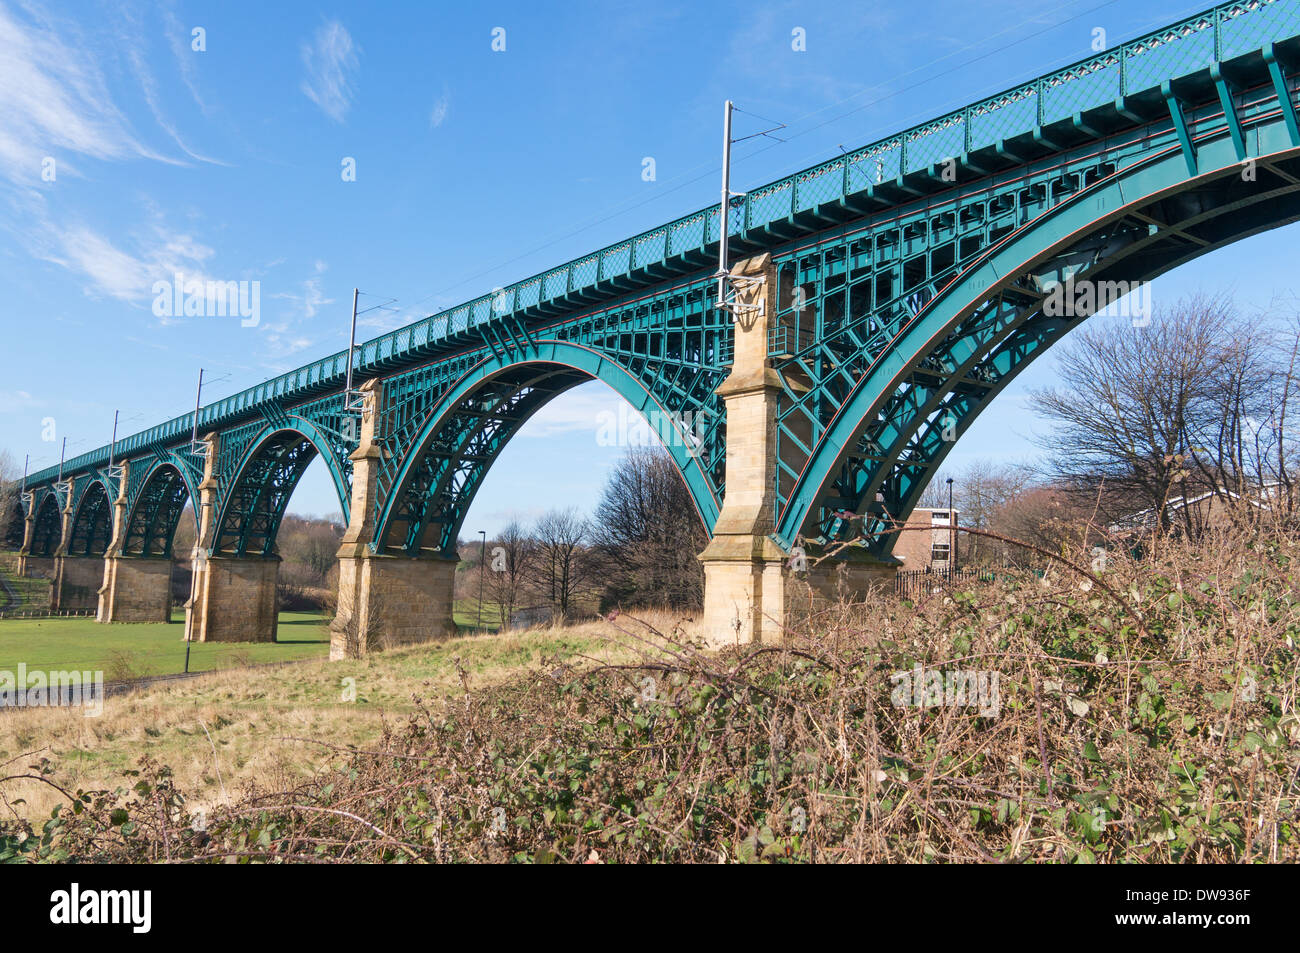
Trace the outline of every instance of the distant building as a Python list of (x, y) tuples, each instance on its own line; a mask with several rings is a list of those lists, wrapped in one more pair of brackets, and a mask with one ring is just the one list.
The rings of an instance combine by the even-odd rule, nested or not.
[[(1192, 535), (1198, 535), (1225, 516), (1230, 503), (1243, 501), (1260, 510), (1269, 510), (1271, 502), (1284, 492), (1282, 485), (1276, 482), (1248, 489), (1244, 497), (1223, 487), (1216, 491), (1205, 491), (1191, 497), (1181, 496), (1170, 498), (1164, 506), (1173, 532), (1182, 532), (1190, 526)], [(1111, 524), (1109, 530), (1113, 535), (1154, 529), (1158, 522), (1156, 508), (1148, 508), (1126, 516)]]
[(955, 562), (960, 568), (960, 552), (953, 552), (958, 546), (958, 535), (953, 529), (959, 519), (959, 510), (929, 508), (915, 508), (898, 535), (892, 554), (903, 561), (899, 571), (931, 570), (935, 571), (946, 570)]
[(552, 621), (554, 613), (553, 607), (549, 605), (520, 608), (511, 614), (508, 627), (511, 630), (518, 630), (527, 629), (548, 624)]

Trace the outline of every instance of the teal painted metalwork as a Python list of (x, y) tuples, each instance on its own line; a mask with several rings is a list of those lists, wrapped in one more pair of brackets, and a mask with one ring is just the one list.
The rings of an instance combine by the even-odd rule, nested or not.
[[(1141, 282), (1240, 237), (1300, 218), (1300, 133), (1295, 108), (1295, 64), (1300, 62), (1300, 0), (1249, 0), (1215, 7), (1116, 48), (759, 188), (732, 202), (726, 216), (732, 259), (769, 251), (777, 270), (777, 322), (769, 341), (769, 358), (785, 385), (777, 414), (776, 540), (787, 548), (799, 538), (850, 540), (881, 553), (892, 546), (891, 522), (906, 515), (958, 436), (1016, 374), (1090, 313), (1048, 314), (1051, 290), (1066, 281)], [(599, 379), (615, 389), (664, 436), (706, 526), (712, 527), (725, 495), (726, 410), (714, 392), (727, 374), (733, 341), (730, 315), (715, 309), (711, 293), (721, 218), (715, 205), (367, 342), (351, 358), (356, 382), (380, 379), (377, 550), (453, 552), (466, 511), (490, 464), (527, 418), (556, 395), (585, 380)], [(215, 548), (227, 553), (270, 553), (288, 497), (310, 459), (323, 455), (346, 515), (357, 429), (341, 398), (349, 355), (340, 352), (198, 410), (197, 431), (217, 434)], [(189, 449), (193, 413), (118, 442), (118, 459), (128, 459), (129, 547), (143, 556), (167, 553), (179, 502), (196, 494), (204, 462)], [(99, 495), (85, 502), (109, 457), (104, 447), (64, 463), (68, 486), (56, 489), (54, 468), (31, 476), (28, 507), (48, 537), (50, 516), (71, 502), (78, 521), (74, 540), (98, 540)]]

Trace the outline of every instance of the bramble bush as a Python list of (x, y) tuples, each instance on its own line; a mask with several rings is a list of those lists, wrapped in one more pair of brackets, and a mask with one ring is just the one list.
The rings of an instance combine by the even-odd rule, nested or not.
[[(1296, 711), (1297, 659), (1296, 542), (1281, 534), (1235, 532), (1193, 543), (1161, 539), (1140, 558), (1115, 553), (1096, 571), (1082, 553), (1056, 553), (1044, 574), (1015, 573), (935, 591), (912, 603), (885, 593), (818, 611), (787, 643), (706, 652), (676, 632), (656, 632), (626, 616), (610, 619), (611, 636), (644, 647), (638, 664), (580, 669), (549, 665), (500, 688), (474, 690), (462, 672), (463, 694), (437, 702), (417, 699), (416, 713), (364, 751), (318, 743), (333, 768), (291, 790), (250, 790), (234, 805), (193, 814), (164, 766), (144, 760), (119, 791), (74, 792), (41, 826), (0, 819), (0, 860), (108, 862), (872, 862), (1295, 862), (1300, 859), (1300, 723)], [(977, 672), (996, 677), (996, 705), (930, 704), (895, 690), (901, 674)], [(11, 776), (33, 775), (58, 786), (56, 766), (45, 760)]]

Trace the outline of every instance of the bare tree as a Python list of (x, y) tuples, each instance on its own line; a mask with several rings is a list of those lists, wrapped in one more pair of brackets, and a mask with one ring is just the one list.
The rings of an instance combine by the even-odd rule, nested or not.
[(587, 523), (574, 508), (549, 511), (539, 519), (534, 532), (537, 550), (531, 573), (536, 589), (552, 606), (556, 621), (565, 621), (576, 608), (576, 598), (587, 588), (589, 563), (583, 545), (588, 533)]
[[(1164, 529), (1171, 525), (1170, 499), (1198, 489), (1211, 489), (1238, 467), (1242, 423), (1251, 411), (1241, 402), (1247, 389), (1243, 377), (1250, 362), (1234, 362), (1233, 337), (1238, 332), (1235, 312), (1229, 298), (1196, 296), (1156, 314), (1148, 326), (1136, 327), (1127, 322), (1101, 320), (1077, 331), (1064, 346), (1058, 369), (1063, 386), (1033, 392), (1032, 406), (1055, 425), (1040, 442), (1048, 453), (1048, 473), (1065, 489), (1093, 498), (1105, 487), (1101, 511), (1115, 518), (1145, 507)], [(1235, 415), (1224, 421), (1225, 404), (1233, 406)], [(1180, 519), (1191, 519), (1190, 507), (1182, 507)]]
[[(989, 530), (994, 514), (1018, 497), (1029, 486), (1033, 474), (1029, 467), (979, 458), (959, 469), (938, 473), (922, 496), (923, 505), (933, 508), (948, 508), (946, 478), (953, 477), (952, 498), (960, 526), (977, 530)], [(967, 565), (1002, 561), (1002, 544), (986, 537), (970, 535), (961, 539), (963, 563)]]
[(526, 579), (537, 554), (537, 543), (516, 519), (510, 523), (489, 545), (487, 553), (489, 571), (487, 585), (490, 598), (497, 604), (501, 628), (506, 629), (515, 611), (520, 605)]
[(697, 556), (707, 543), (707, 537), (688, 490), (671, 457), (661, 448), (631, 448), (613, 471), (592, 520), (591, 535), (605, 573), (603, 606), (663, 606), (685, 610), (703, 605), (703, 572)]
[(21, 547), (24, 529), (24, 522), (20, 504), (21, 482), (21, 475), (13, 457), (8, 451), (0, 449), (0, 548), (15, 548)]
[[(1103, 542), (1103, 532), (1093, 524), (1094, 507), (1080, 494), (1049, 486), (1027, 486), (992, 510), (986, 527), (989, 531), (1016, 541), (1029, 544), (1045, 551), (1058, 552), (1065, 543), (1076, 545)], [(1012, 544), (998, 544), (994, 551), (1000, 564), (1020, 567), (1041, 565), (1044, 557), (1023, 547)]]
[(1290, 428), (1290, 415), (1296, 396), (1297, 374), (1300, 370), (1300, 316), (1293, 313), (1277, 346), (1280, 388), (1272, 421), (1273, 439), (1273, 454), (1266, 463), (1264, 472), (1276, 482), (1280, 491), (1274, 496), (1287, 520), (1294, 519), (1297, 509), (1294, 475), (1300, 455)]

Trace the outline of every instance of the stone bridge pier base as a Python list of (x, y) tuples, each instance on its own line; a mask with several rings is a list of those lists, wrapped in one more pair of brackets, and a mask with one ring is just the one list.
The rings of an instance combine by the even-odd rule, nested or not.
[(54, 560), (51, 606), (53, 611), (92, 609), (98, 608), (99, 591), (104, 581), (105, 571), (105, 561), (103, 557), (58, 555)]
[(19, 576), (27, 578), (53, 578), (55, 567), (54, 557), (44, 557), (34, 556), (28, 553), (20, 553), (17, 562), (17, 571)]
[(53, 570), (52, 559), (47, 567), (40, 564), (40, 558), (31, 556), (31, 549), (34, 536), (35, 514), (33, 507), (31, 512), (27, 512), (24, 524), (24, 539), (17, 558), (16, 571), (19, 577), (52, 576)]
[(453, 605), (455, 573), (458, 560), (454, 558), (412, 558), (365, 553), (360, 555), (339, 555), (339, 597), (336, 617), (331, 624), (331, 660), (359, 657), (370, 652), (454, 636)]
[(809, 614), (842, 597), (859, 599), (869, 586), (892, 580), (896, 562), (880, 561), (863, 552), (818, 563), (814, 552), (793, 560), (770, 536), (775, 528), (776, 424), (777, 399), (784, 387), (768, 359), (769, 330), (775, 323), (776, 274), (768, 254), (737, 264), (731, 271), (737, 282), (732, 371), (716, 392), (725, 400), (727, 413), (726, 494), (712, 540), (700, 555), (705, 575), (703, 624), (706, 641), (717, 647), (754, 642), (778, 642), (801, 630)]
[(376, 408), (382, 400), (382, 384), (371, 380), (360, 388), (365, 398), (358, 449), (352, 454), (353, 482), (349, 524), (338, 551), (339, 583), (337, 614), (331, 625), (331, 660), (357, 658), (374, 651), (449, 637), (457, 632), (453, 616), (455, 573), (458, 560), (454, 554), (433, 554), (416, 557), (375, 553), (370, 547), (376, 532), (378, 466), (382, 453), (376, 442)]
[(191, 596), (186, 603), (185, 640), (202, 642), (275, 642), (277, 633), (277, 585), (281, 558), (277, 555), (243, 555), (213, 551), (219, 486), (215, 473), (215, 463), (219, 455), (219, 435), (212, 433), (203, 438), (206, 445), (204, 478), (198, 487), (198, 534), (191, 558), (192, 578)]
[(119, 490), (113, 502), (112, 539), (103, 562), (102, 583), (98, 595), (97, 621), (101, 623), (128, 622), (170, 623), (173, 603), (171, 584), (172, 560), (168, 555), (143, 556), (126, 554), (124, 550), (128, 515), (127, 510), (130, 464), (124, 461), (121, 466)]
[(103, 585), (99, 593), (97, 621), (104, 623), (121, 622), (153, 622), (164, 623), (172, 621), (171, 559), (118, 555), (110, 555), (104, 559)]
[(186, 607), (186, 638), (193, 641), (232, 641), (275, 642), (277, 630), (277, 585), (280, 560), (278, 556), (243, 557), (216, 554), (195, 560), (192, 596)]

